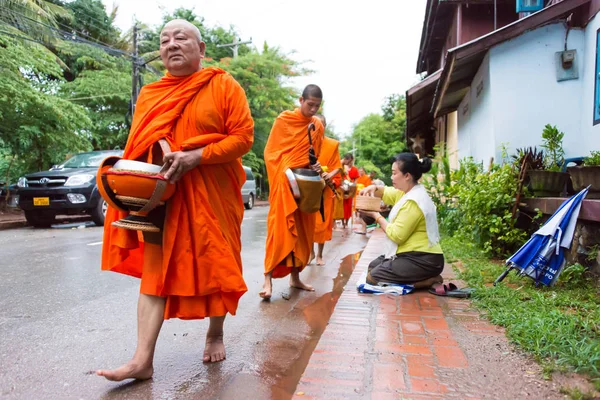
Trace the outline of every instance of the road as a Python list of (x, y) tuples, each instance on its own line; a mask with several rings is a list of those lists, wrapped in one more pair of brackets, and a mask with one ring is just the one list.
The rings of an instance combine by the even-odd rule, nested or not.
[(260, 301), (258, 293), (262, 284), (267, 208), (260, 207), (246, 212), (242, 230), (244, 274), (249, 290), (241, 299), (237, 317), (227, 317), (225, 337), (227, 361), (207, 366), (201, 362), (207, 321), (166, 320), (158, 342), (153, 380), (142, 382), (111, 383), (94, 375), (95, 369), (117, 367), (128, 360), (134, 352), (136, 340), (136, 307), (140, 281), (120, 274), (100, 271), (102, 229), (83, 223), (43, 229), (25, 228), (0, 232), (0, 397), (10, 399), (271, 399), (290, 398), (329, 317), (338, 295), (352, 268), (349, 256), (340, 268), (341, 259), (362, 250), (366, 242), (365, 236), (355, 235), (344, 239), (339, 231), (326, 249), (327, 266), (322, 267), (310, 266), (301, 276), (317, 289), (313, 294), (288, 288), (287, 279), (274, 281), (274, 296), (271, 302)]

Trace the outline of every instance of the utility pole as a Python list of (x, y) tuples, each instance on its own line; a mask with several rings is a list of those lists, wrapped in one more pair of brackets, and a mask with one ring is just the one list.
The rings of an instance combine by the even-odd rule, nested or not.
[(250, 37), (250, 40), (243, 42), (239, 42), (239, 40), (236, 36), (233, 41), (233, 43), (227, 44), (221, 44), (216, 46), (219, 48), (226, 47), (230, 47), (232, 50), (233, 54), (233, 58), (239, 57), (238, 56), (238, 49), (240, 45), (246, 44), (250, 44), (252, 43), (252, 39)]
[(132, 69), (132, 96), (131, 103), (132, 101), (131, 110), (132, 117), (134, 114), (138, 96), (140, 89), (138, 86), (139, 78), (139, 71), (138, 48), (138, 26), (136, 21), (133, 27), (133, 46)]

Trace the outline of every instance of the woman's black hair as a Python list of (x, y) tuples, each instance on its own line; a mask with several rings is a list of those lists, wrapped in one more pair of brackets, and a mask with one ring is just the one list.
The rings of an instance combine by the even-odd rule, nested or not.
[(423, 174), (430, 171), (432, 167), (432, 159), (425, 157), (420, 161), (414, 153), (404, 152), (398, 154), (393, 158), (393, 162), (397, 163), (398, 167), (402, 173), (406, 174), (407, 173), (411, 174), (415, 182), (419, 181)]
[(346, 153), (343, 157), (344, 159), (349, 160), (354, 160), (354, 157), (352, 153)]

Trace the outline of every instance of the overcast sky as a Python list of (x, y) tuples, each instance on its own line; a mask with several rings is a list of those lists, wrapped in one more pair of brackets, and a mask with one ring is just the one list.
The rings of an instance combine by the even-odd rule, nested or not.
[(254, 46), (260, 49), (265, 41), (271, 46), (277, 46), (287, 53), (294, 51), (293, 58), (300, 61), (307, 61), (305, 66), (316, 72), (310, 76), (295, 79), (291, 84), (300, 89), (308, 83), (318, 84), (323, 90), (326, 103), (326, 116), (338, 134), (347, 135), (360, 119), (370, 113), (379, 111), (385, 97), (394, 93), (403, 93), (418, 80), (415, 71), (426, 0), (372, 0), (368, 1), (346, 0), (306, 0), (300, 1), (278, 0), (103, 0), (109, 13), (115, 3), (120, 7), (116, 25), (125, 30), (131, 27), (134, 16), (139, 20), (150, 25), (157, 25), (161, 22), (164, 11), (171, 11), (179, 7), (194, 8), (197, 15), (204, 17), (209, 26), (218, 25), (225, 26), (234, 25), (244, 41), (252, 37)]

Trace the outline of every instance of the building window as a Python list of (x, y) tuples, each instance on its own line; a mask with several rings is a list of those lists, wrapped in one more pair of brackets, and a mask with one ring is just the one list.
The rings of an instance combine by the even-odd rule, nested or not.
[(595, 79), (594, 107), (594, 125), (599, 124), (600, 122), (600, 61), (600, 28), (597, 32), (596, 56)]
[(516, 0), (516, 11), (517, 13), (524, 12), (535, 12), (543, 9), (544, 7), (544, 0)]

